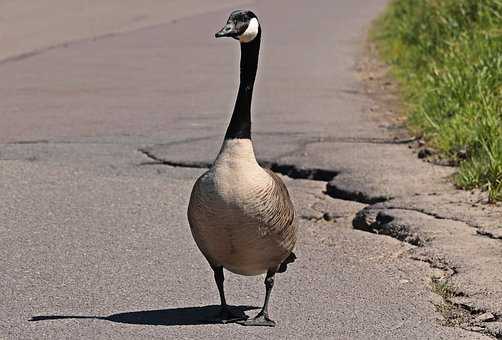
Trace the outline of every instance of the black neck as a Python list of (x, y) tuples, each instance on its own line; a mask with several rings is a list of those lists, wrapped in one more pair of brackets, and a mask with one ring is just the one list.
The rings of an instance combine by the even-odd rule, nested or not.
[(253, 89), (257, 70), (261, 36), (261, 28), (259, 28), (258, 35), (250, 43), (241, 43), (240, 79), (240, 85), (232, 117), (226, 132), (225, 139), (251, 139), (251, 105)]

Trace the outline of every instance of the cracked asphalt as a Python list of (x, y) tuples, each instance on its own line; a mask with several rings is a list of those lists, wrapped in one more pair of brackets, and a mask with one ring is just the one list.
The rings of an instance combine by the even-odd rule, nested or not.
[[(320, 1), (279, 0), (274, 2), (229, 0), (216, 8), (204, 3), (172, 1), (171, 12), (145, 19), (140, 29), (134, 23), (111, 35), (109, 26), (98, 26), (100, 39), (74, 34), (75, 40), (58, 47), (57, 41), (46, 40), (56, 47), (0, 63), (0, 233), (0, 338), (11, 339), (112, 339), (167, 338), (213, 339), (249, 337), (258, 339), (325, 338), (348, 339), (484, 339), (484, 335), (444, 325), (432, 302), (438, 299), (430, 290), (431, 269), (427, 263), (413, 260), (407, 255), (416, 248), (410, 244), (351, 228), (354, 216), (368, 204), (422, 189), (425, 179), (438, 178), (428, 186), (443, 185), (451, 170), (416, 161), (402, 142), (396, 141), (387, 123), (371, 109), (376, 104), (366, 92), (358, 74), (367, 27), (388, 1), (384, 0)], [(231, 112), (238, 76), (238, 49), (234, 41), (215, 41), (212, 34), (224, 23), (232, 9), (245, 6), (257, 12), (265, 30), (254, 104), (253, 127), (257, 156), (265, 164), (283, 175), (297, 207), (301, 232), (297, 250), (298, 260), (277, 278), (271, 301), (271, 316), (279, 323), (274, 329), (248, 328), (233, 324), (225, 325), (213, 323), (218, 297), (211, 270), (193, 242), (185, 214), (192, 184), (216, 155)], [(263, 278), (226, 274), (227, 298), (236, 310), (252, 315), (261, 304), (264, 295)], [(126, 16), (95, 10), (93, 14), (103, 22)], [(163, 7), (152, 0), (150, 6), (160, 11)]]

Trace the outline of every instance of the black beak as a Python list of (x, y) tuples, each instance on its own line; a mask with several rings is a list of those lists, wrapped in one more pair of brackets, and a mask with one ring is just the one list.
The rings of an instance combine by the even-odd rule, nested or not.
[(239, 34), (238, 33), (233, 23), (227, 23), (222, 29), (215, 34), (216, 39), (217, 38), (224, 37), (235, 37)]

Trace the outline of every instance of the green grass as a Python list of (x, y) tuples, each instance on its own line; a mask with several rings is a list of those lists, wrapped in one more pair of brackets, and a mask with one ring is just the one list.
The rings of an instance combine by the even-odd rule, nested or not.
[(432, 292), (442, 297), (442, 303), (435, 305), (436, 310), (444, 317), (443, 324), (447, 326), (458, 326), (464, 324), (468, 322), (470, 317), (470, 313), (464, 309), (460, 308), (459, 306), (452, 303), (451, 299), (459, 294), (455, 290), (455, 289), (447, 280), (443, 280), (433, 277), (431, 279), (431, 284)]
[(444, 157), (458, 161), (460, 165), (455, 181), (460, 188), (469, 189), (477, 187), (488, 191), (490, 201), (502, 200), (502, 0), (394, 0), (376, 24), (372, 37), (376, 43), (383, 59), (391, 65), (392, 73), (400, 82), (410, 129), (416, 134), (420, 134)]

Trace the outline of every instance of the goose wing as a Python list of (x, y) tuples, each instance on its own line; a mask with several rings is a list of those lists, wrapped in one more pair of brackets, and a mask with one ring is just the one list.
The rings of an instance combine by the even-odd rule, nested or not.
[(273, 184), (269, 198), (265, 203), (268, 218), (267, 225), (271, 234), (277, 235), (281, 240), (281, 242), (286, 249), (292, 250), (296, 241), (297, 225), (295, 219), (295, 214), (294, 207), (287, 189), (285, 185), (278, 175), (268, 169), (265, 169), (272, 178), (273, 180)]

